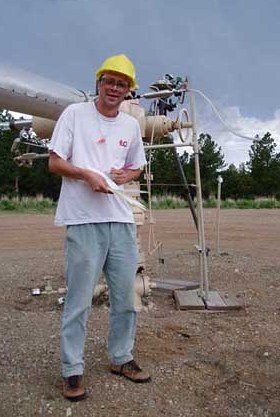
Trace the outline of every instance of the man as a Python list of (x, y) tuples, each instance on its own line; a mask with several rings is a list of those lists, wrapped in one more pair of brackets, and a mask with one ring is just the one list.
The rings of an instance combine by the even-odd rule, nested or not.
[(66, 279), (68, 288), (62, 320), (61, 341), (61, 354), (64, 397), (75, 402), (86, 398), (86, 391), (83, 386), (82, 377), (84, 370), (84, 349), (87, 319), (90, 311), (94, 290), (103, 269), (109, 289), (110, 317), (108, 341), (108, 351), (111, 372), (125, 377), (135, 382), (150, 382), (150, 376), (139, 367), (132, 357), (136, 328), (136, 312), (134, 306), (134, 286), (138, 257), (136, 241), (136, 231), (132, 211), (125, 201), (109, 192), (108, 185), (101, 173), (107, 173), (119, 186), (138, 178), (146, 161), (138, 122), (131, 116), (119, 111), (119, 106), (129, 92), (136, 87), (135, 71), (133, 63), (124, 55), (118, 55), (107, 58), (96, 73), (98, 92), (98, 97), (94, 102), (90, 102), (70, 105), (62, 114), (55, 127), (50, 146), (49, 170), (63, 176), (55, 223), (67, 226), (65, 250), (66, 260)]

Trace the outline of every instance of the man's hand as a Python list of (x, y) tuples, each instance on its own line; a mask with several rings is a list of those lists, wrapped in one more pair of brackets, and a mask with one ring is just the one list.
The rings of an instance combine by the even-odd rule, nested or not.
[(116, 184), (121, 185), (137, 179), (141, 173), (141, 170), (139, 169), (135, 170), (127, 169), (118, 169), (112, 168), (110, 173), (112, 179)]
[(124, 183), (129, 182), (128, 170), (122, 169), (114, 169), (114, 167), (111, 171), (111, 177), (114, 182), (119, 185), (126, 184)]
[(74, 179), (86, 181), (93, 191), (105, 193), (111, 193), (108, 188), (108, 185), (106, 181), (102, 176), (95, 172), (89, 169), (86, 169), (73, 166), (71, 163), (63, 159), (53, 152), (51, 152), (49, 158), (49, 168), (51, 172), (67, 177)]
[(105, 193), (111, 193), (108, 188), (108, 185), (106, 181), (102, 176), (95, 172), (85, 168), (84, 173), (84, 178), (85, 180), (89, 185), (93, 191)]

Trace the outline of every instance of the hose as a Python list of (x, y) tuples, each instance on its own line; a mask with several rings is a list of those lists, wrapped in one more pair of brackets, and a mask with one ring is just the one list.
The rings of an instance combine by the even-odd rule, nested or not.
[(219, 113), (217, 109), (209, 98), (203, 93), (199, 90), (195, 89), (189, 89), (186, 91), (196, 93), (198, 94), (205, 99), (205, 100), (211, 107), (214, 112), (226, 129), (236, 136), (252, 141), (257, 140), (257, 138), (253, 138), (245, 135), (240, 134), (237, 132), (230, 126), (226, 123)]

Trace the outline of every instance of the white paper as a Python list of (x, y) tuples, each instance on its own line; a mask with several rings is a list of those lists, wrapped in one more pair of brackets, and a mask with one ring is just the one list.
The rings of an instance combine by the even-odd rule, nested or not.
[(93, 170), (97, 173), (103, 177), (106, 181), (108, 185), (109, 190), (114, 194), (125, 200), (127, 203), (134, 207), (136, 207), (142, 210), (142, 211), (146, 211), (146, 207), (139, 201), (131, 197), (127, 194), (126, 194), (125, 190), (121, 189), (110, 177), (103, 172), (97, 170)]

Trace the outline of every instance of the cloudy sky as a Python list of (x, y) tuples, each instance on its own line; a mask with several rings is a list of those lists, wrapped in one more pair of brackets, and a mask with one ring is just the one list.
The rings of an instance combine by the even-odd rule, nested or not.
[[(274, 0), (68, 0), (0, 0), (1, 7), (0, 24), (1, 46), (1, 61), (14, 67), (24, 69), (83, 90), (94, 90), (94, 71), (107, 56), (118, 53), (126, 53), (135, 62), (140, 93), (146, 92), (151, 84), (168, 72), (176, 76), (188, 76), (191, 87), (202, 91), (211, 99), (227, 123), (243, 135), (252, 136), (270, 131), (277, 142), (280, 143), (280, 56), (279, 52), (280, 30), (280, 0)], [(221, 147), (227, 163), (240, 163), (247, 159), (251, 142), (237, 137), (226, 131), (209, 106), (197, 97), (197, 121), (200, 132), (208, 132)]]

